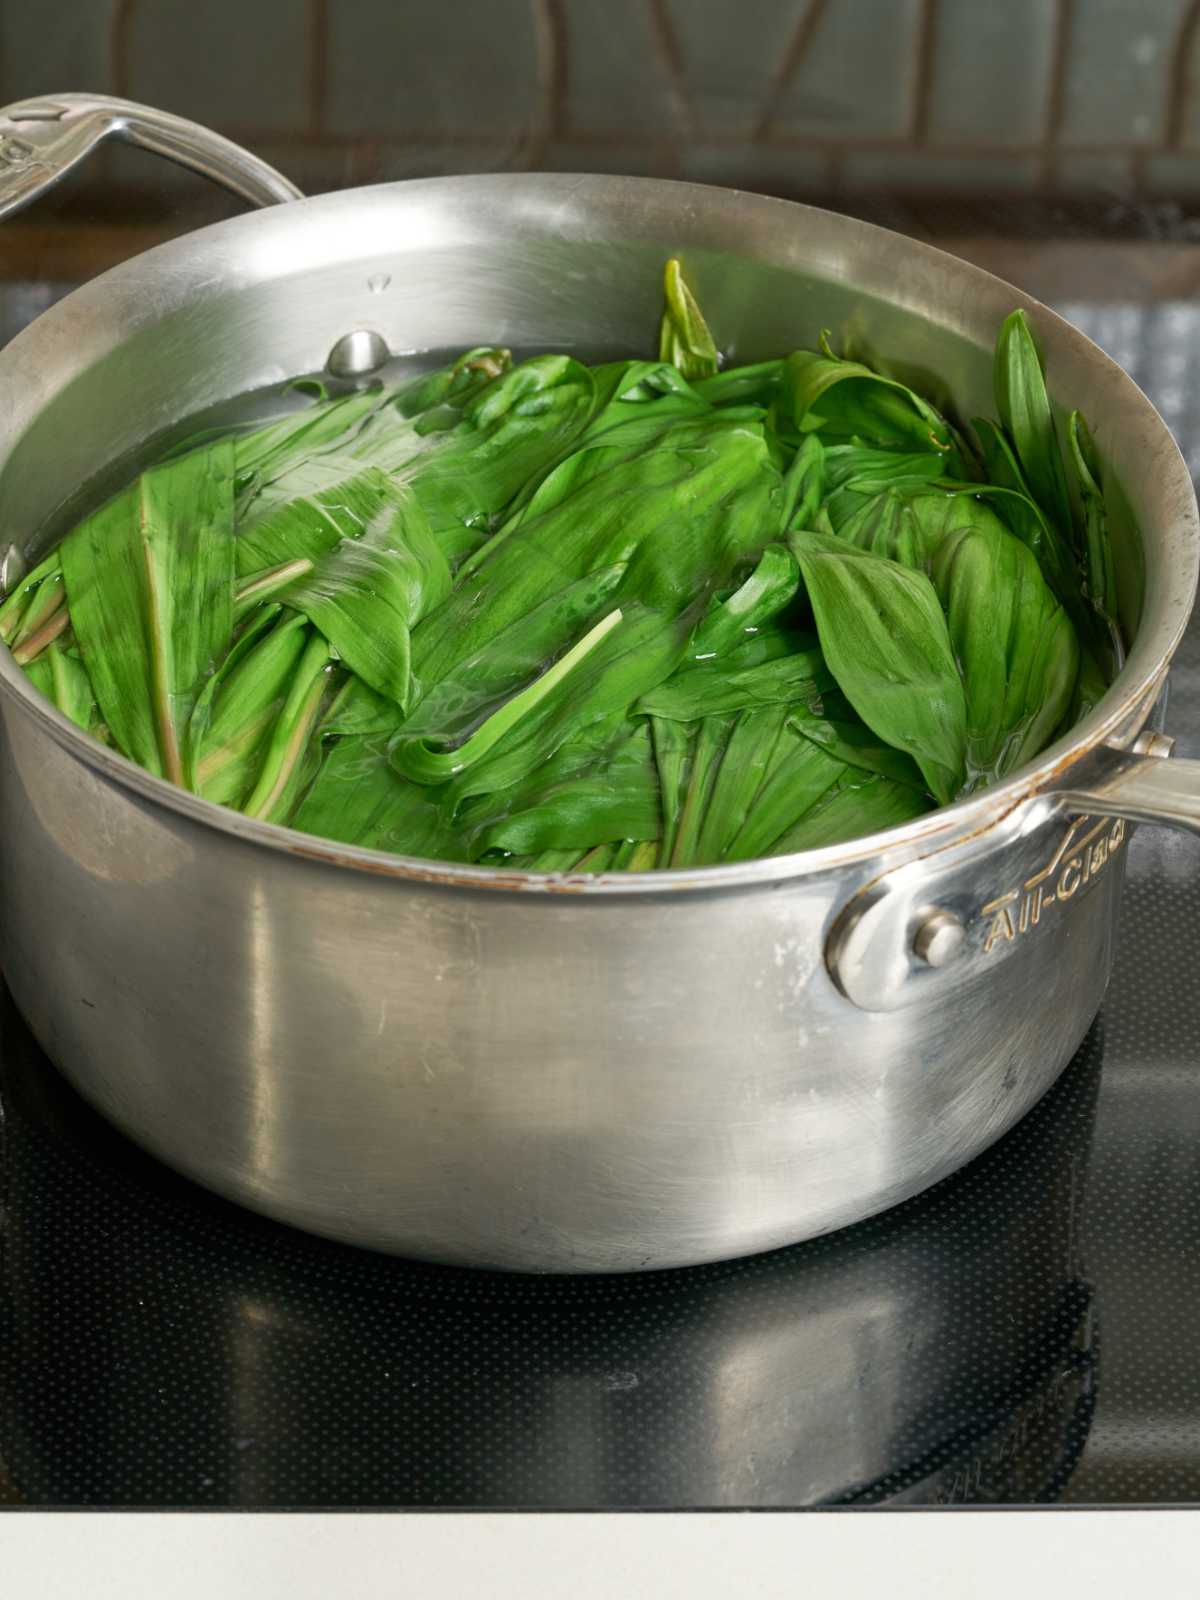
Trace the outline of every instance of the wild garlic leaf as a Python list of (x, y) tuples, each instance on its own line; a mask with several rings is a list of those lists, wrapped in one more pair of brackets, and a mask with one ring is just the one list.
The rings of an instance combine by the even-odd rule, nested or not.
[(388, 481), (388, 492), (359, 537), (345, 538), (314, 562), (310, 570), (279, 594), (284, 605), (304, 613), (325, 637), (337, 656), (365, 683), (406, 711), (412, 702), (410, 634), (420, 620), (447, 596), (452, 585), (449, 566), (413, 493)]
[(1082, 510), (1084, 527), (1083, 584), (1086, 597), (1107, 631), (1114, 673), (1124, 664), (1124, 648), (1119, 623), (1119, 601), (1116, 587), (1115, 566), (1101, 477), (1101, 465), (1089, 430), (1081, 414), (1074, 410), (1067, 423), (1070, 457)]
[(801, 433), (818, 431), (827, 443), (839, 440), (857, 441), (879, 449), (912, 452), (930, 452), (942, 461), (947, 472), (960, 477), (966, 472), (958, 440), (951, 425), (931, 404), (905, 385), (878, 373), (862, 363), (840, 359), (827, 352), (796, 350), (786, 358), (777, 401)]
[(718, 356), (716, 346), (694, 295), (684, 278), (681, 262), (673, 257), (667, 262), (664, 275), (666, 305), (660, 330), (659, 359), (672, 363), (686, 379), (702, 379), (715, 375), (718, 368)]
[(1031, 495), (1054, 526), (1069, 535), (1073, 527), (1065, 473), (1039, 355), (1024, 310), (1017, 309), (1006, 318), (997, 337), (994, 366), (994, 391), (1000, 421), (1010, 441)]
[(61, 546), (61, 560), (74, 632), (104, 719), (118, 748), (151, 772), (184, 783), (183, 743), (186, 727), (204, 680), (224, 656), (231, 640), (234, 567), (233, 496), (234, 454), (228, 439), (151, 469), (77, 527)]
[(1023, 764), (1051, 740), (1068, 707), (1078, 674), (1079, 646), (1071, 621), (1043, 578), (1036, 561), (1027, 548), (1004, 529), (982, 526), (955, 528), (940, 545), (933, 559), (932, 579), (945, 613), (954, 654), (961, 668), (967, 708), (966, 780), (972, 790), (998, 780)]
[(967, 715), (965, 698), (941, 606), (930, 580), (923, 573), (849, 547), (841, 540), (813, 533), (791, 535), (828, 667), (854, 710), (882, 740), (914, 757), (935, 797), (944, 805), (956, 795), (965, 775)]

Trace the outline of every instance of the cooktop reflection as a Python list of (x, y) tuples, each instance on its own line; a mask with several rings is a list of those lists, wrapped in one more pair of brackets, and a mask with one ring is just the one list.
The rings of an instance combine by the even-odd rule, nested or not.
[(1192, 1499), (1200, 1488), (1200, 1388), (1193, 1372), (1190, 1314), (1197, 1310), (1200, 1078), (1163, 1052), (1168, 1030), (1145, 1025), (1171, 974), (1150, 975), (1138, 953), (1165, 887), (1155, 851), (1132, 852), (1123, 955), (1109, 1005), (1059, 1084), (1015, 1131), (966, 1170), (896, 1210), (836, 1235), (742, 1262), (634, 1277), (530, 1278), (415, 1265), (310, 1238), (243, 1212), (165, 1171), (91, 1113), (44, 1060), (7, 998), (0, 1010), (0, 1202), (0, 1499), (13, 1505), (677, 1507)]

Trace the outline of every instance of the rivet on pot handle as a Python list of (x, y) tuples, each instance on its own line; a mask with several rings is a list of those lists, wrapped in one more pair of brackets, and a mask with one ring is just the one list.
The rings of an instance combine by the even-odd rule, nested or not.
[(117, 98), (69, 93), (20, 102), (0, 110), (0, 218), (24, 207), (58, 182), (106, 138), (118, 138), (165, 157), (216, 182), (253, 205), (264, 206), (302, 198), (301, 191), (275, 169), (224, 137), (178, 116)]
[(1144, 732), (1128, 751), (1102, 746), (1071, 772), (1072, 787), (1041, 791), (986, 829), (882, 875), (853, 896), (836, 918), (826, 944), (826, 965), (840, 991), (860, 1009), (883, 1013), (936, 999), (999, 962), (1030, 939), (1051, 934), (1066, 905), (1089, 894), (1124, 847), (1130, 822), (1165, 824), (1200, 834), (1200, 760), (1166, 760), (1174, 742), (1159, 732)]

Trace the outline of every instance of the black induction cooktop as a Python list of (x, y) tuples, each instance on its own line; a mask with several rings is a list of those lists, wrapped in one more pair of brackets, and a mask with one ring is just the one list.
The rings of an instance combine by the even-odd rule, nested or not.
[[(7, 997), (0, 998), (0, 1504), (37, 1506), (324, 1507), (796, 1507), (822, 1504), (1176, 1503), (1200, 1499), (1200, 843), (1142, 828), (1132, 841), (1117, 964), (1104, 1009), (1059, 1084), (1011, 1134), (964, 1171), (890, 1213), (816, 1242), (729, 1264), (631, 1277), (537, 1279), (415, 1265), (314, 1239), (241, 1211), (161, 1168), (88, 1110), (41, 1055)], [(1200, 456), (1200, 314), (1183, 302), (1141, 306), (1081, 301), (1060, 307), (1129, 368), (1165, 412), (1190, 459)], [(1177, 662), (1167, 723), (1184, 755), (1200, 752), (1200, 626), (1193, 627)], [(11, 333), (56, 291), (0, 285), (0, 336)]]

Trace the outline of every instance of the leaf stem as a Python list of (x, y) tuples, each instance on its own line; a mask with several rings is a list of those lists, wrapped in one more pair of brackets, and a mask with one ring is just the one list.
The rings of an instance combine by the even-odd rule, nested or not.
[(306, 647), (281, 714), (256, 786), (243, 810), (248, 817), (270, 821), (277, 820), (273, 814), (279, 806), (304, 754), (320, 710), (330, 659), (329, 647), (320, 635), (315, 635)]
[(70, 622), (69, 611), (65, 605), (60, 604), (36, 632), (28, 636), (13, 651), (13, 659), (18, 665), (27, 666), (37, 659), (44, 649), (65, 632)]
[(564, 655), (533, 683), (507, 701), (458, 747), (448, 750), (434, 749), (428, 739), (398, 739), (392, 751), (393, 765), (405, 776), (416, 782), (429, 785), (444, 782), (475, 763), (498, 743), (506, 733), (533, 710), (622, 620), (622, 611), (616, 608), (599, 621)]

